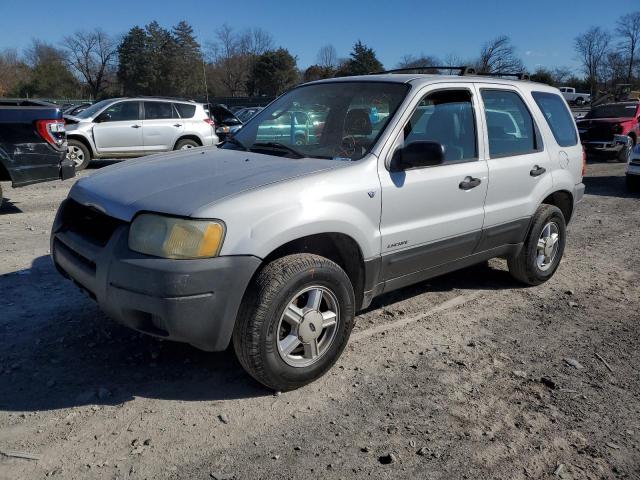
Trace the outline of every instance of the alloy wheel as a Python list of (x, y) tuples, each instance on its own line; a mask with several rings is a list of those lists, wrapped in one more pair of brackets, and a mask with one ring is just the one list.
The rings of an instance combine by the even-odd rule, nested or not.
[(538, 241), (537, 246), (536, 264), (540, 270), (547, 271), (552, 265), (559, 249), (559, 226), (554, 222), (549, 222), (543, 228)]

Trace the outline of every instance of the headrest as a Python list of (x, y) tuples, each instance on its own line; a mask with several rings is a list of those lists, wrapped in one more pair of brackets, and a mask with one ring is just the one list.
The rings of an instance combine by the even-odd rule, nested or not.
[(345, 119), (344, 130), (344, 135), (370, 135), (373, 130), (368, 109), (351, 109), (347, 114)]

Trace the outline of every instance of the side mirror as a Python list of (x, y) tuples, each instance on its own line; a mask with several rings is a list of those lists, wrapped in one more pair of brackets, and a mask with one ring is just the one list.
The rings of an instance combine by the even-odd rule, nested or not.
[(442, 164), (445, 159), (445, 147), (441, 143), (430, 141), (414, 141), (403, 147), (396, 150), (391, 161), (391, 171), (399, 171), (434, 166)]
[(106, 122), (110, 120), (111, 120), (111, 116), (109, 113), (105, 112), (102, 112), (97, 118), (96, 116), (95, 122), (98, 123)]

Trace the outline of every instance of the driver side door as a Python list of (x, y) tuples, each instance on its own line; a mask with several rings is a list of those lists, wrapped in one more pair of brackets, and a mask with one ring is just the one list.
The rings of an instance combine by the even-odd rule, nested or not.
[(143, 148), (142, 125), (140, 107), (140, 102), (136, 101), (120, 101), (108, 107), (94, 120), (93, 135), (96, 148), (99, 153), (121, 153), (142, 152)]
[(411, 115), (396, 139), (389, 155), (393, 155), (396, 150), (415, 141), (439, 142), (445, 149), (445, 160), (438, 165), (391, 172), (388, 162), (379, 162), (379, 174), (382, 190), (381, 234), (382, 274), (386, 291), (416, 282), (438, 267), (472, 254), (481, 237), (484, 218), (484, 205), (488, 184), (488, 169), (483, 144), (479, 140), (479, 125), (476, 112), (480, 111), (478, 98), (472, 86), (456, 84), (450, 87), (440, 85), (425, 92), (415, 102)]

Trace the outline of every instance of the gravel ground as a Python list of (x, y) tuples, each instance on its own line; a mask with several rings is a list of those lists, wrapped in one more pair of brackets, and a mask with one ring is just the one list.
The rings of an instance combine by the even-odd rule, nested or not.
[(213, 354), (139, 335), (110, 321), (76, 288), (57, 274), (48, 256), (48, 236), (56, 206), (65, 196), (72, 182), (53, 182), (4, 192), (9, 197), (0, 214), (0, 478), (129, 479), (377, 478), (480, 479), (571, 478), (575, 479), (640, 478), (640, 370), (639, 201), (625, 192), (622, 164), (590, 164), (586, 197), (570, 227), (566, 255), (554, 279), (536, 288), (522, 288), (510, 279), (504, 261), (496, 260), (384, 296), (359, 315), (351, 343), (336, 366), (324, 378), (300, 390), (279, 395), (262, 388), (243, 372), (231, 351)]

